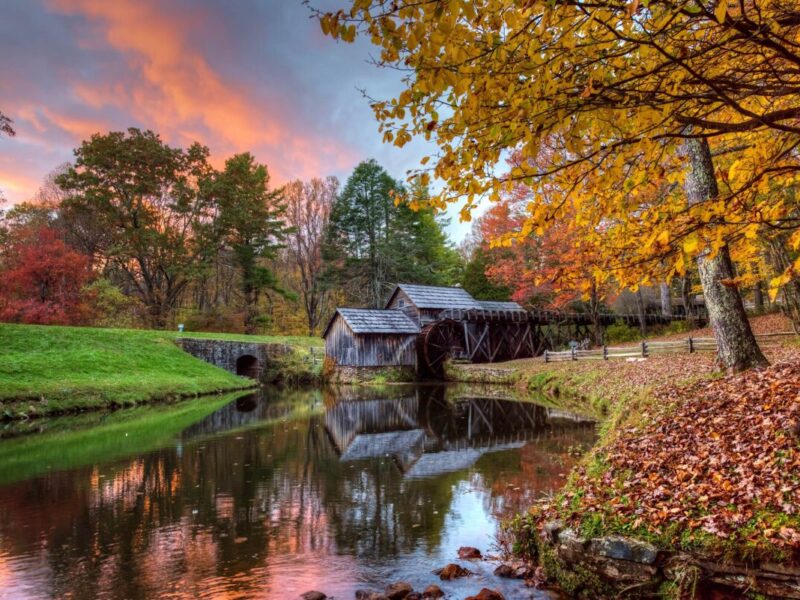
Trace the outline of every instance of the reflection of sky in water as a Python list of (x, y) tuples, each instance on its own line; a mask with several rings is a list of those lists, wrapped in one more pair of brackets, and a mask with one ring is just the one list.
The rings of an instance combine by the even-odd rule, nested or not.
[(457, 484), (453, 501), (446, 519), (444, 528), (445, 534), (442, 546), (449, 548), (457, 548), (461, 546), (473, 546), (488, 551), (488, 544), (487, 533), (492, 536), (496, 527), (496, 517), (487, 512), (486, 507), (489, 503), (486, 491), (463, 480)]
[[(522, 509), (538, 494), (558, 487), (571, 462), (568, 447), (591, 442), (594, 433), (588, 428), (555, 429), (545, 409), (531, 405), (453, 402), (440, 394), (408, 392), (396, 399), (342, 401), (326, 397), (324, 409), (318, 393), (291, 392), (208, 410), (181, 420), (169, 413), (138, 431), (131, 423), (131, 437), (111, 434), (112, 459), (99, 426), (93, 439), (79, 439), (81, 448), (99, 447), (98, 455), (84, 457), (70, 445), (70, 435), (25, 439), (16, 454), (39, 457), (42, 444), (49, 444), (52, 473), (24, 478), (0, 486), (0, 598), (87, 598), (290, 597), (314, 587), (343, 600), (360, 588), (379, 589), (391, 581), (408, 580), (420, 590), (434, 582), (459, 599), (484, 586), (502, 589), (509, 599), (530, 597), (517, 583), (492, 577), (494, 563), (457, 561), (457, 549), (467, 544), (491, 553), (501, 508)], [(442, 583), (430, 572), (450, 562), (461, 562), (477, 573), (474, 577)], [(479, 412), (486, 417), (478, 428), (468, 417)], [(149, 443), (152, 427), (159, 427), (164, 435)], [(529, 442), (508, 442), (520, 435)]]

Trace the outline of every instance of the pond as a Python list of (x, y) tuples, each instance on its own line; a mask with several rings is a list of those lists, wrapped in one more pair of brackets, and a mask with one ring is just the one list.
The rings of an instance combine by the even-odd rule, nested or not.
[[(537, 497), (558, 490), (575, 461), (576, 449), (589, 447), (596, 437), (593, 425), (577, 417), (535, 404), (503, 399), (504, 390), (405, 386), (379, 390), (364, 389), (265, 391), (237, 398), (208, 398), (175, 405), (51, 420), (7, 428), (0, 439), (0, 598), (290, 598), (314, 588), (340, 600), (352, 599), (356, 589), (381, 589), (388, 583), (404, 580), (421, 589), (435, 582), (452, 598), (463, 598), (486, 586), (502, 590), (508, 598), (536, 598), (537, 591), (491, 575), (497, 563), (457, 561), (458, 547), (474, 546), (489, 554), (501, 519), (529, 506)], [(431, 571), (452, 561), (468, 566), (476, 575), (443, 583)]]

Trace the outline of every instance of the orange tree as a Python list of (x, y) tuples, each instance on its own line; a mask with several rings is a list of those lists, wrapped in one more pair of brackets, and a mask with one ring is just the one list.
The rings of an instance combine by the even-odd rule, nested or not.
[[(594, 323), (595, 342), (602, 343), (602, 333), (599, 321), (602, 300), (613, 290), (612, 282), (599, 280), (596, 276), (602, 255), (590, 239), (575, 228), (571, 210), (564, 208), (563, 217), (548, 226), (521, 236), (526, 227), (528, 206), (536, 199), (531, 189), (519, 182), (495, 204), (477, 221), (475, 227), (490, 257), (486, 272), (491, 279), (513, 290), (513, 300), (528, 304), (547, 304), (560, 308), (569, 303), (583, 298)], [(519, 151), (514, 151), (509, 161), (512, 169), (522, 160)], [(539, 199), (546, 202), (548, 198)]]
[[(411, 174), (425, 181), (435, 176), (446, 182), (443, 192), (430, 200), (437, 207), (463, 199), (465, 217), (483, 197), (495, 200), (520, 181), (537, 191), (548, 185), (559, 189), (560, 199), (531, 202), (519, 235), (525, 236), (565, 218), (610, 259), (597, 267), (597, 278), (616, 278), (623, 286), (684, 272), (687, 260), (696, 260), (724, 367), (742, 369), (765, 362), (748, 326), (730, 257), (732, 244), (740, 256), (755, 255), (759, 246), (752, 238), (765, 225), (795, 228), (790, 243), (800, 245), (795, 222), (778, 195), (764, 193), (774, 182), (794, 183), (798, 171), (800, 52), (795, 42), (800, 32), (800, 8), (795, 1), (641, 0), (354, 0), (347, 11), (319, 14), (324, 33), (352, 42), (359, 30), (381, 48), (380, 63), (406, 71), (404, 89), (393, 99), (374, 101), (373, 107), (386, 141), (401, 146), (417, 135), (436, 142), (439, 150)], [(523, 161), (507, 175), (499, 175), (497, 167), (511, 148), (536, 158), (547, 145), (549, 161)], [(720, 193), (714, 161), (725, 160), (729, 185)], [(782, 284), (794, 275), (789, 269), (773, 284)]]

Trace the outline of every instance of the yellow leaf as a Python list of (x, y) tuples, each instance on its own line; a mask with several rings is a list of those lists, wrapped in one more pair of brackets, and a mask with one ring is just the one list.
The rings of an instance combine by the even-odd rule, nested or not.
[(784, 272), (783, 274), (770, 280), (769, 288), (768, 292), (771, 301), (774, 301), (781, 287), (787, 283), (791, 278), (790, 274)]
[(735, 180), (736, 172), (737, 174), (737, 169), (742, 162), (739, 160), (735, 160), (731, 165), (728, 171), (728, 180), (732, 182)]
[(687, 254), (691, 254), (695, 252), (699, 246), (699, 239), (694, 235), (685, 239), (683, 243), (683, 249)]
[(720, 0), (715, 10), (715, 16), (718, 22), (723, 23), (725, 19), (727, 12), (727, 0)]

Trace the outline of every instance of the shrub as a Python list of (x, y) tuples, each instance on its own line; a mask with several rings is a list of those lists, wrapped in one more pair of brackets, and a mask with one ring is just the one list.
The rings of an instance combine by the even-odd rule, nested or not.
[(621, 321), (617, 321), (605, 329), (605, 340), (607, 344), (630, 342), (641, 340), (641, 334), (639, 329), (632, 327)]
[(664, 328), (664, 334), (667, 335), (672, 334), (685, 333), (691, 330), (691, 325), (689, 321), (685, 320), (677, 320), (673, 321)]

